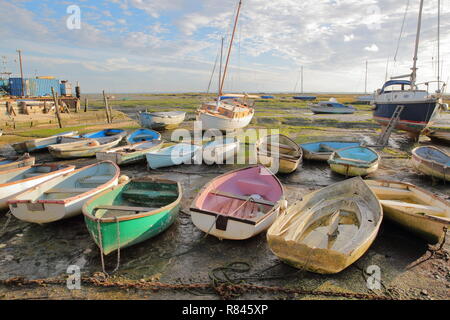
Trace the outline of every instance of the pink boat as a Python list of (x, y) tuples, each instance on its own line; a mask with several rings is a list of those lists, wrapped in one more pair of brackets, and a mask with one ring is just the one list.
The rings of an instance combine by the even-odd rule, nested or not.
[(192, 204), (191, 209), (191, 217), (195, 226), (204, 232), (215, 236), (221, 239), (242, 240), (250, 238), (269, 228), (272, 224), (280, 211), (286, 208), (283, 186), (274, 174), (264, 166), (259, 165), (229, 172), (214, 179), (202, 188)]

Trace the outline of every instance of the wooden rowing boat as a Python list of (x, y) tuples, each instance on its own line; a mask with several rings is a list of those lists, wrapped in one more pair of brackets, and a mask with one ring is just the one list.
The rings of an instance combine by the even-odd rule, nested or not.
[(278, 172), (286, 174), (294, 172), (298, 167), (302, 161), (302, 157), (303, 155), (302, 150), (298, 144), (285, 135), (270, 135), (260, 139), (256, 145), (258, 157), (258, 162), (264, 166), (272, 168), (274, 173)]
[(273, 253), (286, 263), (295, 267), (313, 272), (327, 274), (337, 273), (343, 270), (360, 258), (367, 250), (373, 242), (377, 234), (382, 221), (383, 215), (382, 207), (375, 195), (359, 176), (327, 187), (307, 195), (301, 200), (296, 202), (278, 217), (267, 233), (268, 244)]
[(347, 147), (333, 152), (328, 162), (332, 171), (347, 176), (364, 176), (374, 172), (378, 169), (380, 158), (379, 154), (373, 149), (365, 147)]
[(438, 197), (431, 193), (412, 184), (396, 181), (374, 180), (367, 180), (365, 181), (377, 196), (383, 206), (385, 217), (411, 231), (419, 235), (431, 243), (437, 243), (443, 240), (445, 236), (444, 228), (450, 229), (450, 203)]
[(119, 165), (124, 165), (136, 163), (145, 160), (146, 154), (150, 152), (154, 152), (158, 150), (162, 147), (163, 143), (161, 140), (154, 140), (152, 141), (148, 141), (140, 142), (130, 145), (119, 147), (104, 151), (98, 152), (96, 154), (96, 159), (103, 161), (108, 160), (113, 162)]
[(30, 189), (17, 195), (8, 202), (12, 214), (20, 220), (33, 223), (44, 224), (66, 219), (81, 214), (81, 210), (84, 203), (90, 198), (108, 188), (117, 185), (120, 172), (119, 167), (112, 162), (106, 161), (90, 165), (68, 173), (61, 175), (37, 185)]
[(192, 164), (198, 162), (198, 157), (201, 157), (201, 147), (196, 145), (188, 144), (184, 143), (180, 143), (157, 151), (147, 153), (146, 156), (148, 167), (152, 169), (156, 169), (164, 167), (173, 166), (183, 164)]
[(170, 112), (139, 112), (139, 119), (142, 127), (157, 130), (169, 130), (177, 128), (181, 123), (185, 120), (186, 112), (180, 111), (172, 111)]
[(74, 136), (79, 132), (75, 131), (68, 132), (62, 133), (56, 135), (44, 138), (40, 138), (11, 144), (11, 147), (18, 153), (23, 153), (39, 151), (44, 149), (51, 145), (57, 144), (77, 141), (80, 137)]
[(133, 132), (129, 135), (127, 136), (126, 140), (128, 144), (133, 144), (141, 142), (147, 142), (155, 140), (160, 140), (161, 138), (161, 134), (153, 130), (147, 129), (138, 129)]
[(25, 153), (25, 154), (21, 156), (7, 157), (0, 157), (0, 172), (16, 168), (31, 166), (35, 164), (35, 157), (31, 157), (28, 153)]
[(57, 145), (49, 146), (48, 148), (51, 155), (55, 158), (68, 159), (75, 158), (90, 157), (94, 157), (98, 151), (99, 152), (104, 151), (116, 147), (121, 141), (124, 136), (118, 135), (113, 136), (101, 138), (91, 139), (86, 139), (82, 141)]
[(165, 230), (175, 221), (180, 209), (180, 204), (182, 197), (182, 189), (180, 184), (176, 181), (149, 178), (133, 179), (127, 183), (108, 189), (89, 200), (83, 207), (84, 218), (88, 229), (94, 241), (105, 255), (119, 249), (131, 246), (144, 241), (161, 233)]
[(334, 151), (349, 147), (354, 147), (359, 146), (362, 144), (359, 142), (335, 141), (322, 141), (318, 142), (301, 144), (300, 146), (303, 151), (303, 159), (312, 160), (323, 161), (327, 161), (331, 155)]
[(224, 164), (228, 161), (232, 162), (229, 164), (234, 164), (234, 159), (239, 151), (240, 147), (240, 141), (236, 138), (221, 138), (208, 142), (203, 145), (203, 160), (207, 165), (218, 164)]
[(266, 230), (273, 222), (279, 213), (285, 206), (283, 186), (273, 173), (264, 166), (259, 165), (232, 171), (215, 178), (202, 188), (192, 203), (191, 208), (191, 217), (195, 226), (204, 232), (220, 239), (242, 240), (250, 238)]
[(105, 129), (99, 131), (87, 133), (83, 134), (78, 137), (84, 138), (88, 138), (93, 139), (110, 137), (117, 136), (125, 137), (127, 134), (126, 130), (120, 129)]
[(18, 194), (41, 183), (58, 176), (72, 171), (76, 168), (74, 166), (51, 164), (46, 164), (44, 165), (35, 165), (26, 167), (16, 168), (0, 172), (0, 209), (4, 209), (8, 208), (7, 201), (11, 199)]
[(431, 128), (423, 130), (426, 136), (427, 136), (433, 141), (450, 145), (450, 128)]
[(435, 147), (429, 146), (431, 147), (421, 147), (415, 148), (412, 152), (412, 157), (411, 161), (414, 168), (420, 172), (424, 173), (426, 175), (430, 176), (446, 181), (450, 181), (450, 155), (443, 150)]

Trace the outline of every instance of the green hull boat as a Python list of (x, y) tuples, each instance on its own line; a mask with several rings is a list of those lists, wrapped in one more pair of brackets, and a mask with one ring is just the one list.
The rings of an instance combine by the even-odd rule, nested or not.
[(168, 228), (175, 220), (180, 209), (180, 203), (182, 196), (182, 190), (180, 184), (170, 180), (145, 178), (147, 179), (135, 179), (102, 192), (85, 203), (82, 210), (88, 230), (103, 254), (107, 255), (121, 248), (125, 248), (144, 241), (159, 234)]

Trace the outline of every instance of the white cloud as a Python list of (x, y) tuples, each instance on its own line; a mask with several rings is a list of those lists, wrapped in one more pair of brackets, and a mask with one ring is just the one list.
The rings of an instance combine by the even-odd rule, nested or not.
[(372, 46), (367, 46), (363, 49), (370, 52), (378, 52), (379, 50), (378, 46), (375, 44), (370, 45)]
[(349, 34), (351, 35), (344, 35), (344, 42), (349, 42), (353, 40), (354, 40), (355, 37), (354, 34)]

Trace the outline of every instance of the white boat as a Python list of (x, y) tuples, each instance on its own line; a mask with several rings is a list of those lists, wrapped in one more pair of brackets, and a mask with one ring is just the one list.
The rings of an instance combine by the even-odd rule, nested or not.
[(96, 153), (116, 147), (122, 140), (123, 136), (119, 135), (115, 135), (115, 136), (99, 138), (91, 139), (90, 138), (82, 141), (69, 143), (58, 145), (53, 145), (48, 147), (50, 154), (55, 158), (68, 159), (86, 157), (94, 157)]
[(177, 128), (181, 123), (185, 120), (186, 112), (182, 111), (172, 111), (168, 112), (139, 112), (139, 119), (142, 127), (145, 127), (150, 129), (161, 130), (168, 130)]
[(234, 158), (239, 151), (240, 147), (240, 141), (236, 138), (226, 138), (224, 139), (218, 139), (207, 143), (203, 145), (203, 160), (206, 164), (210, 165), (215, 164), (226, 164), (227, 160)]
[(376, 196), (360, 177), (357, 177), (340, 182), (306, 195), (302, 200), (296, 202), (278, 217), (267, 233), (268, 244), (273, 253), (286, 263), (300, 269), (304, 269), (313, 272), (327, 274), (337, 273), (343, 270), (360, 258), (372, 244), (378, 233), (383, 217), (383, 210)]
[(120, 171), (119, 167), (110, 161), (106, 161), (90, 165), (68, 173), (59, 176), (35, 186), (28, 190), (17, 195), (8, 202), (12, 214), (17, 218), (23, 221), (34, 223), (43, 224), (61, 220), (81, 214), (82, 207), (85, 202), (95, 195), (109, 188), (116, 186), (118, 182)]
[(377, 196), (383, 206), (385, 217), (434, 244), (442, 241), (446, 234), (445, 229), (450, 229), (450, 203), (438, 197), (432, 193), (411, 184), (398, 181), (372, 180), (365, 181)]
[(138, 162), (145, 160), (147, 153), (154, 152), (158, 150), (162, 147), (163, 143), (161, 140), (154, 140), (149, 142), (147, 141), (137, 143), (120, 147), (115, 148), (108, 150), (95, 153), (97, 160), (103, 161), (108, 160), (120, 165), (130, 164)]
[(80, 138), (77, 136), (78, 132), (76, 131), (72, 131), (63, 133), (44, 138), (34, 139), (22, 142), (11, 144), (11, 146), (17, 153), (21, 153), (32, 152), (44, 149), (51, 145), (73, 142), (78, 141)]
[(220, 239), (239, 240), (248, 239), (268, 229), (275, 220), (277, 216), (286, 206), (283, 186), (274, 174), (264, 166), (259, 165), (232, 171), (215, 178), (205, 185), (198, 193), (191, 206), (191, 218), (195, 226), (204, 232)]
[(146, 157), (149, 168), (154, 169), (165, 167), (178, 165), (183, 164), (190, 164), (197, 163), (198, 159), (201, 155), (201, 147), (196, 145), (188, 144), (184, 143), (181, 143), (165, 148), (155, 152), (146, 153)]
[(8, 206), (7, 202), (12, 198), (18, 194), (41, 183), (58, 176), (72, 171), (76, 168), (74, 166), (51, 164), (44, 165), (37, 165), (12, 169), (0, 173), (0, 209), (6, 209)]

